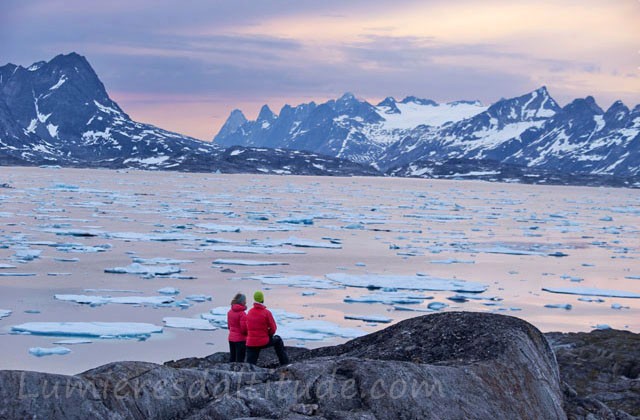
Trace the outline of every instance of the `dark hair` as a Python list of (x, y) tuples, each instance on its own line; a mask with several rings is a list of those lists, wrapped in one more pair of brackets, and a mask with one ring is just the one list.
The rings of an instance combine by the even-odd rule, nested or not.
[(246, 297), (245, 295), (241, 293), (237, 293), (234, 297), (231, 302), (231, 305), (238, 304), (246, 304)]

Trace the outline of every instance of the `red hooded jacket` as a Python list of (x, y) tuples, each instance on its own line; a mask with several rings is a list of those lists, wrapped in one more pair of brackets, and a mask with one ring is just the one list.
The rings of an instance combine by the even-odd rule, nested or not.
[(246, 318), (248, 331), (246, 345), (250, 347), (260, 347), (268, 344), (270, 337), (276, 333), (277, 327), (275, 321), (271, 312), (267, 309), (265, 305), (256, 302), (249, 311)]
[(247, 316), (245, 312), (247, 306), (239, 304), (233, 304), (227, 315), (227, 320), (229, 332), (229, 336), (228, 341), (233, 342), (243, 342), (247, 340)]

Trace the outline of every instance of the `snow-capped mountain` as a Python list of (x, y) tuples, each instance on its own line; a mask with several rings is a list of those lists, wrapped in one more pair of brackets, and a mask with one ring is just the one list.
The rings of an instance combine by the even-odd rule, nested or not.
[(277, 116), (265, 106), (256, 121), (248, 121), (241, 111), (235, 110), (214, 141), (222, 145), (279, 147), (325, 153), (363, 163), (369, 163), (386, 172), (408, 176), (428, 176), (430, 171), (421, 166), (421, 162), (445, 162), (453, 160), (491, 161), (549, 171), (584, 174), (605, 174), (626, 177), (640, 175), (640, 106), (630, 110), (620, 102), (616, 102), (605, 114), (591, 98), (577, 100), (562, 109), (543, 86), (534, 91), (515, 98), (503, 99), (487, 107), (476, 101), (461, 101), (439, 104), (432, 100), (408, 97), (399, 102), (390, 96), (375, 106), (348, 93), (337, 100), (318, 105), (312, 102), (295, 107), (285, 105)]
[(373, 170), (353, 163), (311, 153), (298, 153), (260, 149), (249, 151), (242, 156), (252, 155), (252, 159), (242, 159), (240, 153), (234, 155), (219, 145), (164, 130), (154, 126), (133, 121), (109, 96), (104, 86), (86, 59), (78, 54), (57, 55), (50, 62), (38, 62), (27, 68), (10, 64), (0, 67), (0, 164), (53, 164), (70, 166), (154, 168), (205, 171), (286, 173), (291, 168), (302, 174), (374, 174)]

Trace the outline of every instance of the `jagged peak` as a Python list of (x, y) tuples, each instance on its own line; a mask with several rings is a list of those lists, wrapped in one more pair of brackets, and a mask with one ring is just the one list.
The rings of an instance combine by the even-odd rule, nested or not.
[(479, 100), (459, 100), (455, 101), (449, 102), (446, 104), (451, 105), (462, 105), (460, 104), (467, 105), (482, 106), (482, 102)]
[(262, 107), (257, 118), (257, 121), (267, 121), (271, 122), (277, 118), (277, 115), (272, 112), (268, 105), (264, 104)]
[(535, 90), (535, 91), (537, 94), (545, 96), (550, 97), (550, 95), (546, 86), (544, 85)]
[(392, 104), (396, 104), (397, 102), (397, 101), (394, 97), (390, 96), (389, 96), (377, 104), (377, 106), (388, 106)]
[(338, 100), (338, 101), (343, 102), (357, 101), (357, 99), (355, 95), (353, 93), (349, 92), (345, 92)]
[(605, 112), (597, 105), (597, 104), (593, 96), (588, 96), (584, 98), (578, 98), (574, 100), (563, 108), (563, 111), (570, 111), (568, 112), (586, 110), (594, 114), (601, 115)]
[(232, 110), (229, 116), (229, 119), (241, 119), (245, 121), (243, 122), (247, 122), (247, 120), (243, 112), (239, 109), (235, 109), (233, 110)]
[(411, 103), (415, 103), (419, 105), (430, 105), (434, 106), (439, 105), (435, 101), (428, 99), (419, 98), (415, 96), (407, 96), (400, 102), (403, 104)]

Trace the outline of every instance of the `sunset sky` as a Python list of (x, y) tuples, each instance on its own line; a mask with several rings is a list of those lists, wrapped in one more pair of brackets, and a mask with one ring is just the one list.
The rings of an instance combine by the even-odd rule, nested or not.
[(74, 51), (87, 57), (114, 100), (135, 119), (206, 140), (213, 138), (232, 109), (241, 108), (249, 118), (255, 118), (260, 106), (267, 102), (276, 113), (283, 104), (328, 100), (348, 91), (375, 104), (388, 95), (399, 99), (411, 95), (443, 101), (475, 98), (489, 104), (503, 97), (517, 96), (545, 85), (562, 106), (574, 98), (592, 95), (605, 110), (617, 98), (632, 106), (640, 101), (640, 0), (485, 0), (303, 1), (297, 0), (169, 1), (4, 0), (0, 17), (0, 66), (9, 62), (24, 65)]

